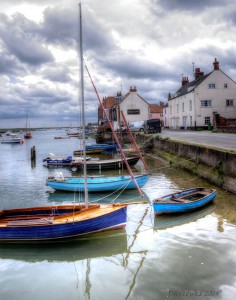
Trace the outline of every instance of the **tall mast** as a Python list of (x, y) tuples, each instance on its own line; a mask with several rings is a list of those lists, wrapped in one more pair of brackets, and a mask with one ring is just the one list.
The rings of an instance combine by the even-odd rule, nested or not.
[(80, 45), (80, 89), (81, 105), (81, 109), (82, 115), (81, 113), (82, 121), (82, 127), (83, 147), (83, 161), (84, 181), (84, 190), (85, 202), (85, 206), (88, 207), (88, 194), (87, 177), (86, 158), (86, 154), (85, 135), (85, 117), (84, 98), (84, 79), (83, 60), (83, 45), (82, 26), (82, 16), (81, 3), (79, 3), (79, 15), (80, 35), (80, 41), (79, 39)]
[(121, 156), (126, 165), (126, 166), (137, 189), (141, 197), (143, 194), (134, 176), (132, 171), (126, 158), (123, 150), (121, 146), (117, 136), (112, 125), (109, 117), (108, 114), (105, 109), (102, 101), (101, 100), (95, 85), (89, 72), (88, 68), (85, 63), (85, 67), (86, 69), (88, 74), (98, 99), (101, 106), (108, 122), (113, 135), (120, 151)]

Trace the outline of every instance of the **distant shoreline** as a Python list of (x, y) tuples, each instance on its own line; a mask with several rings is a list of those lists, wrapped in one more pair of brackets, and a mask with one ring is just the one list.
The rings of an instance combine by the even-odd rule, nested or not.
[(73, 128), (67, 127), (41, 127), (37, 128), (26, 128), (28, 129), (24, 128), (0, 128), (0, 133), (4, 133), (8, 131), (16, 132), (23, 131), (30, 131), (45, 130), (62, 129), (74, 129), (76, 128), (77, 130), (77, 127), (71, 127)]

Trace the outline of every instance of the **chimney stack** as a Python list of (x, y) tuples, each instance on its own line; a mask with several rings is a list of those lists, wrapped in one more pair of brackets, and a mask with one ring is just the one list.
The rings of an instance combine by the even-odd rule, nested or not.
[(130, 90), (130, 92), (137, 92), (136, 86), (132, 87), (131, 85)]
[(214, 69), (215, 70), (219, 70), (219, 61), (218, 63), (217, 59), (216, 57), (214, 63), (213, 61)]
[(204, 72), (201, 71), (200, 68), (195, 68), (195, 80), (203, 76), (204, 76)]
[(189, 83), (188, 77), (182, 77), (182, 86), (183, 86)]

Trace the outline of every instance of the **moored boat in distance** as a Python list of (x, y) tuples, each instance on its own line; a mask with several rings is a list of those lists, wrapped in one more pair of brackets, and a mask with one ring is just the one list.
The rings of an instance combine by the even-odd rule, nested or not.
[(1, 143), (10, 144), (22, 144), (24, 143), (24, 139), (22, 137), (18, 137), (17, 134), (13, 133), (9, 133), (8, 136), (7, 134), (5, 138), (4, 136), (1, 140)]
[(26, 139), (28, 139), (32, 138), (32, 136), (30, 132), (26, 132), (24, 135), (25, 140)]
[(153, 200), (153, 208), (156, 215), (160, 214), (183, 213), (191, 211), (200, 208), (205, 205), (212, 201), (216, 196), (216, 192), (214, 189), (210, 189), (201, 187), (193, 188), (181, 191), (166, 195), (157, 199)]
[[(127, 167), (123, 159), (119, 157), (118, 158), (104, 159), (96, 159), (98, 158), (93, 159), (93, 158), (89, 160), (86, 164), (86, 168), (89, 170), (93, 170), (116, 169), (120, 169), (125, 168)], [(139, 156), (131, 156), (126, 158), (127, 161), (130, 167), (136, 164), (140, 158)], [(77, 162), (73, 161), (71, 162), (71, 166), (76, 166), (80, 168), (83, 168), (84, 162), (82, 161)]]
[[(70, 156), (66, 157), (56, 156), (52, 153), (49, 153), (47, 158), (43, 159), (43, 162), (46, 162), (47, 166), (71, 166), (72, 162), (77, 163), (81, 163), (83, 161), (83, 157), (74, 157)], [(90, 158), (91, 157), (86, 157), (86, 160), (89, 160)]]
[[(93, 154), (112, 151), (117, 151), (118, 147), (118, 145), (116, 144), (112, 144), (108, 143), (106, 144), (100, 144), (86, 145), (85, 150), (87, 154)], [(74, 155), (80, 155), (82, 154), (82, 150), (76, 150), (72, 153), (74, 153)]]

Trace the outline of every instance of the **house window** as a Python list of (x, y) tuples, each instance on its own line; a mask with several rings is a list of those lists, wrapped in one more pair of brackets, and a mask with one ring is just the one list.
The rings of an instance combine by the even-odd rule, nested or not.
[(184, 112), (184, 103), (182, 103), (182, 112)]
[(128, 115), (139, 115), (140, 113), (140, 109), (128, 109), (127, 112)]
[(177, 113), (179, 113), (179, 105), (177, 103)]
[(172, 106), (170, 106), (170, 114), (172, 114)]
[(224, 88), (228, 88), (228, 84), (226, 83), (224, 83)]
[(192, 101), (190, 99), (189, 106), (189, 110), (192, 111)]
[(109, 109), (105, 109), (103, 113), (103, 117), (105, 120), (107, 114), (109, 117)]
[(209, 83), (208, 86), (209, 89), (214, 89), (215, 87), (215, 83)]
[(234, 102), (233, 104), (233, 99), (227, 99), (226, 102), (226, 106), (233, 106)]
[(211, 100), (201, 100), (201, 107), (211, 107)]
[(192, 128), (192, 116), (190, 116), (190, 125)]
[(210, 117), (205, 117), (205, 125), (211, 124), (210, 123)]

